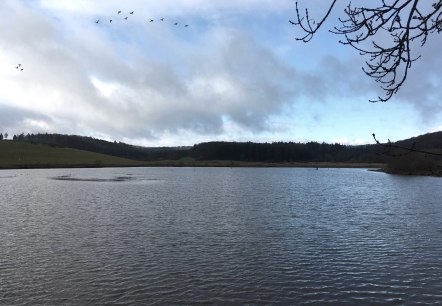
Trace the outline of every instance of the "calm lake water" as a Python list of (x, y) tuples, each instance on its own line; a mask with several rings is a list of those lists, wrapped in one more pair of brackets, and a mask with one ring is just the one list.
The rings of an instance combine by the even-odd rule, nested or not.
[(442, 178), (396, 176), (359, 169), (169, 168), (122, 168), (118, 169), (77, 169), (0, 171), (0, 305), (129, 305), (214, 304), (280, 304), (287, 305), (310, 304), (442, 304)]

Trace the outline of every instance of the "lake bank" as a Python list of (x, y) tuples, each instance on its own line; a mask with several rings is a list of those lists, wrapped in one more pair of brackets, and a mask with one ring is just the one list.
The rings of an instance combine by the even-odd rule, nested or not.
[(0, 170), (29, 169), (66, 169), (89, 168), (132, 168), (155, 167), (191, 167), (200, 168), (207, 167), (230, 168), (313, 168), (319, 170), (323, 169), (352, 168), (368, 169), (372, 171), (395, 175), (416, 176), (425, 176), (442, 177), (442, 170), (425, 171), (397, 170), (388, 168), (386, 164), (376, 163), (357, 163), (311, 162), (289, 162), (285, 163), (265, 162), (219, 161), (221, 160), (209, 161), (188, 161), (172, 160), (145, 162), (133, 161), (129, 160), (121, 163), (115, 162), (109, 162), (95, 161), (87, 163), (41, 163), (37, 162), (32, 164), (18, 163), (11, 165), (7, 165), (0, 163)]
[(384, 167), (384, 164), (374, 163), (345, 163), (323, 162), (288, 162), (284, 163), (268, 162), (250, 162), (236, 161), (214, 160), (208, 161), (178, 160), (151, 161), (147, 162), (124, 160), (119, 162), (114, 160), (100, 160), (82, 161), (76, 162), (72, 160), (68, 163), (61, 162), (35, 161), (31, 163), (27, 162), (3, 163), (0, 159), (0, 169), (52, 169), (65, 168), (110, 168), (133, 167), (227, 167), (262, 168), (315, 168), (319, 169), (330, 168), (363, 168), (378, 169)]
[(429, 170), (400, 170), (388, 168), (379, 168), (381, 169), (372, 170), (375, 171), (384, 172), (384, 173), (397, 175), (416, 176), (425, 176), (442, 177), (442, 171), (441, 169)]
[(180, 160), (176, 161), (167, 161), (147, 162), (148, 166), (155, 167), (231, 167), (246, 167), (281, 168), (316, 168), (320, 169), (325, 168), (379, 168), (385, 167), (385, 164), (375, 163), (353, 163), (331, 162), (265, 162), (243, 161), (219, 160), (211, 160), (203, 161), (187, 160), (185, 161)]

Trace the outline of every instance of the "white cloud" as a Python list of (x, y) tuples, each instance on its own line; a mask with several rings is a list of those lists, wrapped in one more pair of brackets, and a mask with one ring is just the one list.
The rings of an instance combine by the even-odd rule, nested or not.
[[(284, 38), (289, 16), (294, 13), (292, 1), (275, 2), (270, 0), (222, 1), (185, 0), (175, 1), (125, 1), (97, 1), (87, 0), (65, 1), (45, 0), (29, 2), (25, 1), (5, 0), (0, 3), (0, 65), (5, 68), (0, 71), (0, 101), (10, 116), (5, 126), (17, 131), (70, 133), (132, 140), (138, 143), (171, 143), (180, 139), (196, 140), (229, 137), (236, 135), (263, 135), (275, 128), (269, 120), (291, 108), (300, 100), (314, 102), (358, 96), (372, 97), (377, 85), (359, 73), (361, 63), (353, 58), (345, 61), (333, 52), (317, 60), (316, 68), (304, 68), (303, 62), (311, 59), (302, 56), (296, 61), (288, 60), (290, 44), (278, 45), (278, 31), (282, 29)], [(428, 90), (413, 91), (413, 86), (400, 97), (431, 114), (441, 100), (436, 84), (440, 79), (436, 72), (421, 80), (414, 80), (419, 88), (427, 86)], [(274, 37), (266, 37), (265, 43), (253, 29), (271, 26)], [(135, 10), (126, 23), (115, 11), (122, 9), (126, 14), (131, 10)], [(437, 52), (429, 52), (426, 68), (439, 59)], [(180, 27), (173, 26), (169, 17), (180, 21)], [(17, 71), (15, 67), (20, 62), (25, 71)], [(184, 21), (191, 23), (189, 28), (182, 27)], [(159, 16), (165, 16), (167, 22), (158, 21)], [(275, 23), (261, 24), (265, 19)], [(149, 23), (148, 18), (155, 18), (155, 23)], [(294, 49), (301, 47), (293, 40)], [(415, 103), (413, 97), (423, 102)]]
[(431, 128), (430, 128), (429, 132), (437, 132), (442, 131), (442, 125), (437, 125), (439, 126), (435, 126)]
[[(5, 40), (11, 40), (15, 46), (21, 44), (25, 46), (20, 52), (20, 57), (27, 59), (24, 63), (26, 70), (20, 77), (26, 91), (15, 90), (2, 94), (5, 98), (35, 111), (41, 111), (50, 117), (62, 119), (69, 124), (76, 122), (102, 133), (122, 135), (129, 133), (142, 138), (143, 134), (158, 135), (186, 130), (207, 134), (218, 134), (223, 132), (223, 115), (249, 129), (256, 130), (265, 129), (267, 116), (279, 112), (295, 93), (292, 87), (295, 72), (243, 31), (214, 27), (199, 40), (199, 50), (180, 48), (179, 42), (174, 42), (176, 49), (168, 49), (170, 42), (162, 46), (167, 61), (176, 57), (184, 59), (178, 66), (169, 65), (163, 60), (150, 58), (143, 53), (148, 51), (145, 46), (135, 44), (141, 34), (134, 32), (133, 41), (114, 40), (103, 30), (91, 29), (89, 24), (82, 33), (75, 29), (58, 30), (56, 22), (45, 19), (43, 14), (36, 13), (24, 6), (17, 12), (33, 20), (19, 30), (28, 34), (30, 42), (22, 42), (28, 37), (1, 37)], [(37, 39), (31, 35), (33, 30), (44, 31)], [(72, 127), (59, 127), (63, 130), (68, 130)], [(27, 43), (34, 48), (26, 48)]]
[(372, 140), (371, 142), (361, 139), (349, 139), (346, 137), (341, 137), (332, 140), (331, 143), (336, 143), (344, 145), (357, 145), (372, 144)]

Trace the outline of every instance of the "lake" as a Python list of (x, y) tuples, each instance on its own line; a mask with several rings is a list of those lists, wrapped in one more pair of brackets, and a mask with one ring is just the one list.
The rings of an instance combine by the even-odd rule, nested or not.
[(0, 305), (76, 305), (279, 304), (283, 305), (320, 304), (358, 305), (363, 304), (442, 304), (442, 178), (399, 176), (359, 169), (244, 168), (115, 168), (107, 169), (0, 170)]

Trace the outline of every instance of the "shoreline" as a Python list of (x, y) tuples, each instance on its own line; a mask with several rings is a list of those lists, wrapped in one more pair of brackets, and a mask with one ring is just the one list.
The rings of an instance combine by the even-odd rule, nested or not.
[(172, 168), (189, 167), (201, 168), (205, 167), (224, 168), (300, 168), (327, 169), (344, 169), (348, 168), (361, 169), (367, 169), (370, 171), (394, 175), (409, 176), (421, 176), (442, 177), (442, 170), (428, 171), (395, 170), (388, 168), (386, 164), (378, 163), (363, 163), (329, 162), (287, 162), (283, 163), (273, 162), (255, 162), (233, 161), (218, 160), (204, 161), (199, 161), (165, 160), (163, 161), (145, 162), (137, 161), (133, 161), (129, 164), (111, 163), (90, 163), (68, 164), (56, 164), (44, 163), (28, 164), (0, 165), (0, 171), (4, 170), (49, 169), (73, 169), (126, 168), (151, 168), (161, 167)]
[(438, 177), (442, 177), (442, 170), (413, 170), (398, 170), (387, 168), (382, 168), (375, 170), (370, 170), (373, 171), (382, 172), (388, 174), (406, 176), (425, 176)]
[(143, 162), (134, 161), (130, 164), (108, 163), (95, 163), (91, 164), (87, 163), (69, 164), (59, 164), (43, 163), (0, 165), (0, 170), (38, 169), (60, 169), (64, 168), (68, 169), (83, 168), (112, 168), (135, 167), (220, 167), (231, 168), (235, 167), (254, 168), (315, 168), (319, 169), (332, 168), (360, 168), (375, 169), (384, 168), (386, 164), (374, 163), (353, 163), (331, 162), (286, 162), (282, 163), (276, 162), (255, 162), (233, 161), (218, 160), (204, 161), (198, 161), (164, 160), (166, 161)]

